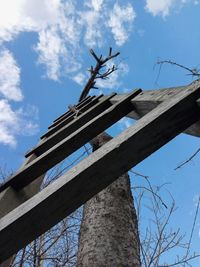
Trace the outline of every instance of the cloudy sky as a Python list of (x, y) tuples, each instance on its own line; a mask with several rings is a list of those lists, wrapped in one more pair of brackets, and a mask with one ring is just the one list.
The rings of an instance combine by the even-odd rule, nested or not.
[[(87, 68), (94, 63), (88, 52), (91, 47), (98, 53), (106, 54), (110, 46), (121, 53), (115, 63), (118, 67), (118, 72), (114, 72), (108, 81), (99, 84), (100, 91), (106, 94), (113, 91), (126, 92), (134, 88), (153, 89), (188, 84), (193, 80), (184, 70), (169, 66), (163, 66), (161, 73), (155, 64), (158, 59), (170, 59), (192, 68), (199, 66), (200, 62), (199, 50), (200, 44), (199, 18), (200, 10), (200, 0), (117, 0), (82, 0), (0, 0), (0, 150), (1, 148), (0, 163), (3, 168), (15, 170), (22, 162), (24, 153), (37, 143), (38, 139), (56, 117), (65, 111), (67, 106), (76, 102), (83, 86), (88, 78)], [(138, 170), (154, 178), (155, 183), (171, 182), (171, 189), (178, 199), (178, 205), (181, 206), (181, 200), (189, 182), (191, 183), (191, 189), (184, 203), (185, 208), (181, 210), (182, 216), (186, 214), (190, 217), (184, 225), (186, 230), (190, 225), (195, 206), (193, 200), (198, 196), (199, 180), (197, 176), (200, 161), (198, 157), (180, 172), (174, 172), (173, 168), (192, 154), (198, 147), (198, 139), (190, 136), (181, 135), (143, 163), (138, 166)], [(117, 125), (120, 130), (129, 125), (131, 121), (123, 120)], [(160, 168), (156, 164), (159, 158)]]

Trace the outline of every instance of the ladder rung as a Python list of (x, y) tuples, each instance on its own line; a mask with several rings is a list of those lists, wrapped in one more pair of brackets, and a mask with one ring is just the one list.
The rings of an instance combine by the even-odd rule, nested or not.
[(93, 106), (84, 113), (80, 115), (77, 119), (72, 121), (68, 124), (64, 126), (48, 138), (44, 139), (46, 140), (40, 144), (35, 148), (28, 152), (25, 156), (27, 157), (34, 153), (38, 156), (40, 155), (65, 138), (80, 128), (90, 120), (99, 114), (112, 105), (110, 101), (109, 100), (113, 98), (116, 94), (114, 93), (111, 95), (106, 97), (95, 105)]
[[(41, 138), (48, 137), (56, 132), (64, 126), (68, 124), (69, 123), (74, 120), (74, 115), (75, 117), (74, 113), (69, 117), (68, 117), (65, 119), (64, 119), (57, 124), (56, 122), (54, 125), (53, 125), (49, 127), (49, 131), (42, 136)], [(96, 97), (93, 101), (89, 103), (85, 106), (84, 106), (79, 110), (80, 114), (81, 114), (96, 104), (103, 95), (99, 95), (101, 96)]]
[[(54, 127), (54, 125), (58, 124), (65, 119), (75, 114), (74, 113), (74, 112), (70, 110), (67, 111), (69, 112), (67, 112), (60, 117), (59, 119), (55, 120), (53, 124), (48, 128), (50, 128)], [(76, 109), (80, 109), (85, 106), (89, 104), (88, 103), (92, 102), (95, 97), (96, 96), (93, 96), (87, 99), (83, 102), (76, 105), (75, 106)]]
[[(74, 106), (79, 107), (79, 105), (89, 100), (89, 101), (93, 98), (95, 97), (93, 96), (89, 96), (87, 97), (80, 102), (76, 105)], [(71, 112), (69, 109), (68, 111), (61, 115), (52, 122), (55, 122), (59, 120), (64, 116)]]

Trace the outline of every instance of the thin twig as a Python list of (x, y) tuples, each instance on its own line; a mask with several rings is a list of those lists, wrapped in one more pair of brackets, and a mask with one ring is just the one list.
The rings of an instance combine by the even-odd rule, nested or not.
[(145, 189), (145, 190), (150, 192), (158, 198), (163, 206), (167, 209), (168, 209), (167, 205), (163, 202), (161, 197), (156, 193), (153, 191), (151, 190), (153, 189), (150, 189), (144, 186), (135, 186), (131, 188), (136, 189)]
[(180, 168), (189, 162), (200, 152), (200, 148), (198, 148), (196, 152), (185, 161), (176, 167), (174, 170), (180, 169)]
[(193, 236), (195, 225), (196, 225), (197, 217), (199, 211), (200, 201), (200, 197), (199, 197), (196, 209), (193, 223), (191, 232), (189, 240), (187, 249), (185, 257), (186, 258), (188, 257), (190, 250), (191, 243)]
[(190, 68), (183, 65), (170, 60), (158, 60), (157, 63), (158, 65), (169, 64), (174, 65), (183, 69), (184, 69), (190, 73), (187, 75), (197, 76), (195, 77), (200, 77), (200, 69), (194, 68)]

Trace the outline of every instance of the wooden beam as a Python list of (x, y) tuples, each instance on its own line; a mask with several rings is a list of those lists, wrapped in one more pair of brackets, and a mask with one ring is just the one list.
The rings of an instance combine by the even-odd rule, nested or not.
[(4, 190), (9, 186), (13, 187), (17, 190), (19, 190), (47, 171), (89, 141), (97, 135), (109, 127), (123, 117), (133, 109), (133, 107), (130, 100), (135, 96), (141, 92), (141, 90), (134, 90), (133, 92), (126, 96), (119, 102), (113, 105), (103, 112), (91, 120), (82, 127), (69, 136), (64, 139), (40, 156), (27, 165), (25, 166), (23, 170), (18, 172), (12, 177), (3, 184), (0, 188), (0, 192)]
[(36, 238), (69, 214), (92, 197), (114, 181), (118, 177), (140, 162), (169, 141), (200, 118), (200, 110), (195, 100), (200, 97), (200, 83), (190, 86), (178, 94), (169, 101), (165, 101), (121, 134), (104, 145), (78, 164), (39, 193), (22, 205), (11, 212), (0, 220), (0, 261), (4, 260)]
[(117, 93), (114, 93), (109, 96), (105, 97), (104, 98), (104, 99), (97, 103), (85, 112), (75, 119), (68, 124), (64, 126), (56, 132), (47, 138), (41, 143), (36, 147), (29, 151), (25, 156), (29, 156), (33, 153), (37, 155), (38, 156), (45, 152), (49, 149), (68, 136), (82, 127), (89, 121), (98, 115), (111, 106), (110, 99)]
[[(177, 87), (167, 88), (155, 90), (143, 90), (142, 94), (138, 95), (137, 97), (132, 100), (133, 106), (134, 104), (135, 109), (127, 115), (127, 117), (138, 120), (160, 104), (161, 103), (166, 100), (168, 101), (172, 97), (173, 97), (180, 92), (186, 89), (188, 87), (186, 86), (180, 86), (182, 87)], [(194, 124), (184, 131), (184, 133), (192, 135), (198, 137), (200, 137), (200, 121), (199, 121)], [(122, 96), (123, 98), (125, 94), (118, 94), (110, 101), (113, 103), (119, 102)]]

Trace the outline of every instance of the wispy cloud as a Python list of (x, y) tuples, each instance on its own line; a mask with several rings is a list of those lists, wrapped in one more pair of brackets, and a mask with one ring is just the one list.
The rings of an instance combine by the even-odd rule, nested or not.
[(86, 81), (86, 75), (84, 75), (84, 74), (80, 72), (76, 74), (73, 78), (74, 81), (78, 84), (82, 86), (83, 84), (84, 86), (84, 82)]
[(38, 125), (37, 123), (33, 121), (33, 117), (31, 113), (31, 119), (29, 118), (28, 120), (28, 115), (22, 108), (18, 110), (14, 111), (8, 101), (8, 100), (4, 99), (0, 101), (0, 143), (11, 146), (11, 147), (15, 147), (17, 143), (16, 138), (17, 135), (30, 135), (35, 134), (38, 130)]
[(30, 135), (35, 134), (38, 129), (37, 118), (37, 108), (33, 106), (29, 106), (28, 110), (24, 110), (22, 107), (14, 111), (11, 105), (11, 101), (16, 101), (18, 102), (23, 100), (23, 95), (22, 91), (20, 87), (20, 69), (16, 61), (11, 53), (7, 50), (4, 47), (0, 53), (0, 97), (1, 95), (0, 102), (0, 143), (14, 147), (15, 147), (17, 143), (16, 138), (17, 135)]
[(146, 3), (146, 7), (145, 7), (147, 11), (151, 13), (153, 16), (160, 15), (164, 17), (168, 15), (169, 15), (170, 8), (172, 7), (172, 4), (176, 1), (172, 0), (158, 0), (160, 1), (154, 0), (147, 0)]
[[(15, 40), (20, 33), (31, 32), (35, 32), (38, 36), (37, 43), (33, 44), (34, 50), (38, 56), (38, 63), (45, 67), (45, 76), (51, 80), (58, 81), (65, 75), (72, 79), (80, 85), (83, 85), (85, 78), (82, 68), (83, 57), (82, 59), (83, 48), (107, 46), (112, 39), (118, 47), (122, 45), (129, 39), (135, 17), (135, 12), (130, 0), (119, 0), (117, 3), (113, 0), (86, 0), (82, 1), (74, 0), (31, 0), (27, 1), (23, 0), (7, 0), (0, 2), (0, 82), (1, 110), (2, 114), (0, 122), (0, 142), (6, 144), (13, 146), (16, 144), (16, 135), (20, 133), (22, 128), (26, 134), (34, 133), (37, 128), (37, 124), (30, 122), (30, 118), (25, 116), (26, 111), (21, 112), (21, 109), (15, 110), (12, 106), (12, 101), (22, 101), (24, 97), (20, 85), (20, 67), (18, 66), (13, 54), (6, 48), (8, 42)], [(103, 81), (99, 83), (99, 87), (113, 88), (119, 85), (119, 77), (124, 71), (111, 74), (109, 82)], [(8, 117), (9, 120), (3, 119)]]
[(136, 17), (136, 14), (131, 4), (129, 3), (126, 5), (121, 5), (121, 6), (117, 3), (115, 3), (115, 4), (109, 15), (108, 26), (110, 27), (117, 45), (123, 45), (127, 40), (129, 36), (129, 34), (132, 28), (132, 23)]
[(19, 101), (23, 100), (23, 95), (21, 90), (20, 87), (20, 69), (17, 64), (13, 56), (8, 50), (4, 49), (0, 52), (0, 95), (10, 100)]
[(123, 130), (123, 131), (129, 127), (133, 124), (133, 120), (130, 119), (125, 117), (123, 118), (116, 123), (116, 125), (121, 129), (119, 130)]
[[(9, 0), (4, 3), (0, 2), (0, 43), (13, 39), (22, 32), (27, 32), (32, 31), (38, 33), (38, 42), (35, 46), (35, 50), (38, 54), (38, 62), (46, 67), (46, 76), (51, 79), (58, 81), (64, 73), (72, 77), (81, 70), (82, 50), (83, 43), (87, 47), (100, 47), (107, 44), (108, 39), (112, 38), (118, 46), (123, 45), (127, 40), (130, 35), (135, 16), (135, 11), (130, 1), (121, 1), (117, 3), (113, 0), (106, 1), (102, 0), (86, 0), (81, 3), (77, 1), (67, 0), (63, 1), (59, 0), (46, 0), (42, 1), (36, 0), (31, 0), (27, 1), (21, 0), (15, 0), (13, 5), (13, 0)], [(120, 2), (124, 3), (120, 6)], [(12, 11), (10, 7), (12, 5)]]
[(199, 0), (158, 0), (160, 1), (154, 0), (146, 0), (146, 4), (145, 7), (146, 11), (150, 13), (154, 16), (161, 16), (164, 18), (169, 15), (170, 15), (171, 10), (175, 7), (177, 8), (181, 8), (184, 4), (191, 3), (195, 5), (198, 5), (200, 2)]

